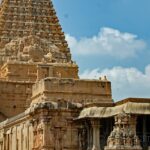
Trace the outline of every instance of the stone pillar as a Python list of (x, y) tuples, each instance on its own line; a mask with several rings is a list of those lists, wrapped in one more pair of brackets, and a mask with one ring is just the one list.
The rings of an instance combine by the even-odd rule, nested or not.
[(100, 150), (100, 120), (96, 119), (92, 119), (91, 122), (92, 127), (93, 131), (93, 144), (92, 142), (93, 146), (92, 144), (92, 150)]
[(33, 128), (33, 146), (32, 150), (50, 150), (50, 137), (49, 139), (50, 133), (50, 125), (49, 125), (51, 117), (47, 115), (47, 116), (42, 112), (44, 114), (38, 114), (41, 115), (39, 118), (34, 119), (31, 121)]
[(49, 77), (53, 77), (54, 76), (53, 73), (53, 66), (49, 66)]
[(9, 150), (9, 134), (6, 134), (6, 149)]
[(6, 139), (6, 135), (7, 134), (3, 133), (3, 145), (2, 150), (5, 150), (6, 148), (6, 143), (5, 145)]
[(50, 118), (46, 117), (48, 118), (42, 118), (41, 123), (42, 121), (43, 126), (42, 124), (43, 128), (43, 144), (42, 148), (43, 146), (42, 150), (49, 150), (50, 148), (50, 137), (49, 139), (50, 132), (49, 125), (50, 127), (49, 122), (50, 124)]
[(82, 124), (79, 126), (78, 131), (78, 136), (79, 146), (79, 150), (91, 150), (90, 141), (90, 135), (91, 137), (90, 132), (90, 128), (88, 123), (86, 119), (83, 123), (82, 121)]
[(11, 130), (10, 135), (10, 150), (12, 149), (12, 129), (9, 130)]
[(40, 66), (37, 66), (37, 81), (39, 81), (42, 77), (42, 72), (41, 74), (42, 70)]

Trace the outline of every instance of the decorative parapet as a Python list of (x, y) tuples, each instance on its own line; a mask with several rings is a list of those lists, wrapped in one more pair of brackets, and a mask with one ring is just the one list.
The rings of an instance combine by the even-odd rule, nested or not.
[[(36, 83), (33, 87), (32, 103), (34, 103), (46, 101), (52, 101), (57, 102), (58, 99), (62, 98), (66, 101), (68, 101), (76, 103), (80, 103), (84, 105), (88, 105), (88, 106), (101, 104), (104, 103), (113, 103), (111, 95), (111, 84), (109, 81), (93, 80), (84, 80), (68, 78), (52, 78), (48, 77), (50, 78), (46, 78)], [(46, 98), (42, 100), (42, 97), (44, 97)]]
[(59, 103), (53, 102), (44, 102), (32, 104), (31, 105), (25, 112), (26, 114), (33, 115), (37, 113), (38, 111), (43, 110), (48, 110), (46, 111), (55, 110), (79, 110), (83, 107), (82, 106), (81, 104), (73, 103), (65, 101), (63, 101), (63, 99), (58, 102)]

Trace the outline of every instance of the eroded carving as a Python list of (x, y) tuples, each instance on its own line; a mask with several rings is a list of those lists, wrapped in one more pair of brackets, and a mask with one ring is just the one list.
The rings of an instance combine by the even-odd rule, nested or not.
[(2, 55), (3, 59), (10, 60), (15, 60), (22, 61), (43, 62), (41, 61), (48, 62), (62, 62), (62, 63), (67, 61), (67, 55), (66, 57), (65, 53), (61, 52), (59, 48), (51, 42), (45, 39), (41, 39), (40, 37), (32, 35), (21, 38), (18, 38), (9, 42), (10, 43), (6, 44), (1, 53), (3, 53)]
[(137, 149), (141, 150), (142, 149), (140, 145), (140, 142), (138, 136), (137, 136), (134, 128), (136, 127), (131, 125), (133, 124), (131, 123), (134, 123), (130, 120), (134, 120), (131, 118), (136, 116), (132, 116), (124, 113), (122, 113), (115, 116), (115, 125), (113, 129), (113, 130), (108, 138), (107, 143), (107, 147), (106, 145), (105, 150), (118, 149), (134, 149), (139, 150)]

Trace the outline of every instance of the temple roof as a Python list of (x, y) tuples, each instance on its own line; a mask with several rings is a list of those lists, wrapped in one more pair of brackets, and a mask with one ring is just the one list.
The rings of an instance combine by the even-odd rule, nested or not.
[[(20, 59), (20, 57), (24, 57), (22, 61), (28, 61), (27, 57), (31, 56), (34, 50), (43, 57), (48, 54), (46, 57), (54, 57), (53, 61), (57, 62), (60, 58), (62, 63), (63, 61), (70, 62), (71, 60), (71, 56), (69, 48), (67, 43), (65, 40), (65, 36), (60, 25), (51, 1), (52, 0), (3, 0), (1, 4), (0, 11), (0, 57), (2, 61), (6, 61), (8, 59)], [(35, 61), (43, 61), (36, 56)], [(49, 58), (47, 59), (53, 59)]]
[(114, 106), (110, 107), (93, 107), (85, 108), (81, 111), (79, 116), (78, 119), (91, 118), (105, 118), (114, 116), (118, 114), (124, 113), (128, 114), (145, 115), (149, 115), (150, 113), (150, 99), (146, 98), (128, 98), (121, 101), (115, 103)]
[(113, 107), (94, 107), (84, 108), (81, 112), (78, 118), (78, 119), (91, 118), (106, 118), (114, 116), (118, 114), (124, 113), (128, 114), (145, 115), (149, 115), (150, 113), (150, 104), (148, 103), (131, 102), (127, 102), (127, 103), (117, 106)]

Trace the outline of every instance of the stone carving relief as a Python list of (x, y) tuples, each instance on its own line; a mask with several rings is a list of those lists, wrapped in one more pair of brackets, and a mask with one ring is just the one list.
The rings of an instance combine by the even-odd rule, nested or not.
[(1, 50), (1, 54), (3, 58), (3, 60), (15, 60), (29, 62), (66, 62), (67, 58), (66, 54), (60, 51), (58, 47), (48, 40), (42, 39), (40, 37), (31, 35), (32, 36), (27, 36), (22, 38), (18, 38), (15, 40), (10, 41), (9, 43), (5, 45), (5, 47)]
[[(66, 136), (69, 135), (70, 137), (71, 129), (70, 125), (72, 121), (72, 118), (66, 116), (63, 112), (58, 110), (57, 111), (53, 111), (55, 110), (50, 103), (49, 106), (46, 102), (45, 104), (40, 104), (34, 108), (31, 112), (29, 112), (31, 116), (35, 116), (33, 120), (31, 121), (33, 128), (33, 140), (34, 145), (33, 146), (33, 150), (40, 150), (43, 148), (59, 150), (62, 150), (65, 146), (66, 141), (68, 137)], [(33, 111), (35, 112), (37, 113), (33, 113)], [(49, 115), (49, 111), (51, 112)], [(53, 110), (52, 112), (50, 111)]]
[(53, 147), (54, 147), (55, 150), (62, 150), (63, 148), (64, 139), (66, 130), (65, 128), (57, 127), (52, 129), (51, 130), (52, 135), (53, 139), (52, 137), (52, 143), (54, 143)]
[[(26, 113), (32, 114), (30, 115), (37, 113), (35, 112), (41, 109), (45, 109), (49, 110), (53, 109), (57, 110), (55, 109), (81, 109), (82, 107), (82, 105), (78, 103), (74, 103), (72, 102), (66, 101), (63, 99), (58, 99), (57, 102), (52, 101), (50, 102), (43, 102), (32, 104), (31, 105), (26, 111)], [(43, 100), (45, 98), (46, 100), (46, 97), (42, 97)]]
[(43, 123), (39, 123), (39, 121), (38, 120), (34, 120), (32, 123), (33, 127), (33, 150), (40, 150), (42, 148), (43, 144), (43, 135), (44, 137), (43, 132)]
[(67, 119), (66, 121), (65, 116), (61, 115), (61, 113), (57, 112), (52, 118), (50, 126), (50, 132), (51, 136), (49, 137), (51, 137), (50, 141), (52, 141), (49, 143), (52, 143), (52, 148), (56, 150), (62, 150), (64, 148), (64, 144), (67, 139), (66, 140), (67, 136), (66, 138), (67, 130), (69, 129), (66, 129), (70, 127), (68, 126), (67, 125)]
[(43, 117), (39, 117), (41, 118), (39, 119), (40, 118), (34, 119), (31, 121), (33, 128), (33, 150), (40, 150), (44, 147), (49, 147), (50, 143), (50, 137), (49, 139), (50, 135), (49, 137), (50, 131), (49, 133), (50, 128), (49, 126), (50, 122), (50, 118), (49, 116), (45, 117), (47, 116)]
[(128, 114), (123, 113), (121, 114), (117, 114), (119, 115), (115, 116), (115, 125), (113, 129), (113, 130), (108, 138), (107, 143), (107, 147), (106, 145), (105, 150), (112, 149), (137, 149), (135, 150), (140, 149), (138, 150), (142, 149), (140, 145), (140, 142), (138, 137), (135, 132), (135, 130), (136, 126), (132, 126), (134, 125), (130, 124), (134, 122), (131, 122), (133, 116), (128, 115)]

